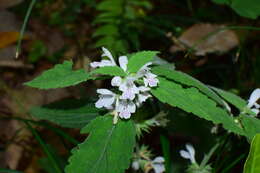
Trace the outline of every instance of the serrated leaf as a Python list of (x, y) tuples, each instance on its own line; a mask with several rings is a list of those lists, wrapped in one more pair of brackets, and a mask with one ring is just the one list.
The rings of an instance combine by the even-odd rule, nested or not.
[(36, 88), (43, 89), (61, 88), (64, 87), (72, 86), (88, 80), (90, 78), (89, 74), (82, 69), (76, 71), (72, 70), (72, 62), (70, 61), (64, 61), (64, 63), (62, 64), (55, 65), (54, 68), (48, 70), (42, 73), (42, 74), (31, 81), (25, 83), (25, 85)]
[(134, 73), (138, 71), (142, 66), (149, 62), (152, 62), (154, 58), (155, 55), (159, 53), (158, 51), (143, 51), (139, 52), (132, 54), (129, 60), (128, 67), (128, 71), (132, 73)]
[(39, 106), (33, 107), (30, 111), (31, 115), (39, 119), (44, 120), (48, 120), (63, 127), (76, 128), (81, 128), (83, 127), (98, 116), (100, 115), (100, 110), (98, 109), (92, 104), (87, 103), (86, 100), (65, 99), (67, 100), (65, 100), (53, 103), (43, 106)]
[(244, 167), (243, 173), (259, 173), (260, 171), (260, 134), (256, 134), (253, 139), (251, 143), (250, 148), (249, 154), (245, 164)]
[(224, 128), (233, 132), (241, 135), (245, 135), (243, 129), (238, 126), (235, 122), (233, 118), (225, 111), (217, 106), (215, 102), (203, 94), (199, 92), (196, 88), (183, 88), (182, 86), (171, 81), (169, 81), (163, 78), (159, 78), (159, 87), (151, 90), (152, 94), (162, 102), (170, 104), (171, 106), (175, 106), (189, 113), (193, 113), (201, 118), (211, 121), (215, 124), (223, 124)]
[(106, 35), (111, 35), (109, 36), (114, 35), (118, 35), (118, 29), (116, 25), (108, 24), (109, 25), (104, 25), (100, 27), (94, 32), (93, 37), (101, 36)]
[(92, 76), (94, 74), (100, 74), (114, 76), (126, 76), (126, 72), (125, 74), (124, 70), (117, 66), (104, 66), (106, 67), (101, 67), (96, 69), (91, 72)]
[(163, 76), (169, 79), (171, 79), (182, 84), (195, 87), (212, 99), (222, 106), (226, 107), (225, 102), (214, 92), (208, 87), (204, 84), (198, 80), (189, 75), (182, 72), (160, 66), (159, 66), (152, 68), (152, 72), (160, 76)]
[(251, 141), (253, 137), (258, 133), (260, 133), (260, 120), (254, 117), (248, 116), (250, 115), (245, 115), (243, 114), (240, 118), (242, 125), (247, 136)]
[(120, 120), (115, 126), (113, 123), (113, 117), (108, 115), (102, 117), (98, 117), (80, 131), (83, 133), (90, 133), (87, 139), (77, 147), (78, 149), (73, 149), (73, 154), (69, 159), (69, 163), (65, 169), (65, 173), (123, 173), (125, 169), (129, 168), (130, 161), (135, 143), (135, 128), (133, 122), (130, 120), (126, 121)]
[(243, 111), (246, 106), (247, 106), (247, 102), (240, 97), (230, 92), (225, 91), (214, 87), (210, 87), (214, 90), (223, 98), (228, 102), (237, 108), (241, 111)]

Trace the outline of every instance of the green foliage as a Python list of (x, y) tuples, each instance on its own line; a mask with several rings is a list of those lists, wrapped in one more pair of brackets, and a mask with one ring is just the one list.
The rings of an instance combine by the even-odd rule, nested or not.
[(85, 126), (87, 124), (93, 119), (100, 115), (100, 109), (94, 108), (96, 107), (92, 104), (88, 104), (86, 100), (81, 100), (68, 99), (50, 104), (43, 106), (39, 106), (33, 107), (30, 111), (31, 115), (42, 120), (47, 120), (57, 124), (63, 127), (76, 128), (81, 128)]
[(122, 53), (126, 53), (130, 48), (135, 50), (139, 49), (139, 33), (136, 31), (140, 30), (142, 23), (138, 20), (144, 17), (144, 13), (143, 9), (150, 9), (151, 5), (149, 1), (141, 0), (143, 1), (137, 0), (133, 0), (129, 1), (125, 0), (102, 0), (96, 7), (100, 14), (94, 19), (94, 24), (98, 25), (97, 29), (92, 36), (97, 38), (96, 42), (95, 47), (99, 47), (103, 46), (109, 49), (114, 51), (115, 54)]
[(25, 85), (36, 88), (43, 89), (61, 88), (64, 87), (72, 86), (88, 80), (90, 78), (89, 74), (84, 71), (84, 69), (78, 70), (72, 70), (72, 62), (70, 61), (64, 61), (64, 63), (62, 64), (55, 65), (55, 67), (44, 72), (42, 74), (31, 81), (30, 82), (26, 82)]
[(135, 128), (133, 122), (130, 120), (126, 121), (120, 120), (117, 124), (113, 125), (113, 116), (107, 115), (102, 117), (98, 117), (80, 131), (83, 133), (90, 133), (87, 139), (82, 143), (76, 149), (72, 151), (72, 155), (69, 159), (69, 165), (65, 169), (65, 173), (123, 173), (125, 169), (129, 168), (130, 161), (135, 143)]
[(43, 42), (39, 40), (35, 41), (34, 41), (30, 51), (28, 57), (29, 62), (34, 63), (36, 62), (46, 54), (47, 50), (47, 48)]
[(152, 72), (160, 76), (163, 76), (167, 78), (175, 81), (182, 84), (189, 86), (195, 87), (219, 104), (225, 107), (226, 106), (224, 101), (213, 91), (207, 86), (198, 80), (182, 72), (171, 69), (161, 66), (157, 66), (152, 69)]
[(129, 60), (128, 67), (128, 71), (132, 73), (137, 72), (141, 67), (147, 63), (152, 61), (153, 60), (155, 55), (159, 53), (158, 51), (140, 51), (142, 52), (138, 52), (132, 55), (131, 56)]
[(91, 72), (91, 74), (100, 74), (114, 76), (126, 76), (126, 72), (125, 74), (124, 70), (117, 66), (104, 66), (106, 67), (102, 67), (98, 68)]
[(259, 133), (255, 135), (251, 143), (250, 150), (248, 157), (244, 166), (244, 168), (243, 173), (256, 173), (260, 172), (260, 141), (260, 135)]
[(241, 135), (245, 135), (243, 129), (238, 126), (235, 122), (233, 118), (225, 111), (217, 106), (216, 103), (201, 93), (195, 88), (183, 88), (182, 86), (171, 81), (169, 81), (163, 78), (159, 78), (160, 83), (158, 88), (152, 89), (152, 94), (162, 102), (170, 104), (171, 106), (175, 106), (187, 112), (193, 113), (193, 114), (205, 119), (211, 121), (215, 124), (223, 124), (224, 128), (230, 131)]
[(211, 0), (214, 2), (220, 4), (225, 4), (229, 6), (241, 16), (253, 19), (257, 19), (257, 18), (260, 14), (260, 9), (259, 0)]
[(246, 106), (247, 106), (247, 102), (240, 97), (230, 92), (225, 91), (214, 87), (210, 87), (213, 89), (223, 98), (228, 102), (237, 108), (241, 111), (243, 111)]
[(242, 116), (240, 118), (241, 122), (246, 133), (249, 139), (252, 140), (254, 136), (258, 133), (260, 133), (260, 120), (254, 117), (250, 117), (252, 116), (242, 114)]

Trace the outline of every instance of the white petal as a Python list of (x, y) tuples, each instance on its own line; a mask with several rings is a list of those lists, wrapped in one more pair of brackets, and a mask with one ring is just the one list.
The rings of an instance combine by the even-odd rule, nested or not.
[(163, 173), (165, 170), (164, 164), (153, 164), (152, 162), (152, 166), (153, 168), (155, 173)]
[(112, 55), (110, 51), (104, 47), (102, 47), (103, 54), (100, 56), (104, 57), (105, 56), (109, 58), (113, 65), (117, 65), (116, 64)]
[(128, 59), (127, 56), (120, 56), (119, 59), (119, 64), (121, 68), (125, 71), (127, 70)]
[(107, 89), (97, 89), (97, 93), (104, 95), (111, 95), (111, 96), (115, 95), (113, 92)]
[(139, 161), (134, 161), (132, 164), (132, 168), (135, 170), (139, 170), (140, 166), (138, 162)]
[(131, 115), (131, 114), (128, 110), (124, 110), (120, 112), (119, 115), (120, 118), (129, 119)]
[(247, 105), (250, 109), (254, 104), (255, 103), (256, 103), (260, 97), (260, 88), (255, 89), (253, 92), (252, 92), (248, 101), (248, 105)]
[(128, 111), (132, 113), (135, 113), (136, 109), (136, 105), (131, 101), (129, 101), (127, 107)]
[(144, 102), (150, 97), (152, 96), (148, 93), (140, 93), (142, 94), (138, 94), (138, 101), (140, 104)]
[(98, 108), (103, 108), (101, 107), (110, 108), (113, 103), (114, 103), (115, 99), (115, 97), (111, 96), (100, 96), (99, 100), (96, 102), (95, 106)]
[(150, 90), (150, 88), (149, 87), (141, 86), (137, 88), (140, 90), (138, 91), (145, 92)]
[(165, 162), (165, 159), (163, 157), (159, 156), (157, 157), (152, 161), (155, 163), (161, 163)]
[(186, 151), (185, 150), (181, 150), (180, 153), (181, 157), (182, 157), (186, 159), (190, 159), (190, 154)]
[(186, 148), (190, 154), (191, 158), (190, 158), (192, 163), (195, 163), (195, 152), (194, 147), (190, 144), (186, 144)]
[(99, 67), (100, 63), (101, 62), (97, 62), (95, 61), (91, 63), (90, 62), (90, 66), (93, 68), (95, 68)]
[(112, 86), (120, 86), (122, 82), (122, 78), (118, 76), (116, 76), (112, 78), (111, 83)]

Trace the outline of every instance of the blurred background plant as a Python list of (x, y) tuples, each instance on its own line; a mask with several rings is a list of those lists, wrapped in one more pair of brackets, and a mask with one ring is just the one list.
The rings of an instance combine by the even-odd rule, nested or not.
[[(260, 54), (259, 45), (260, 35), (259, 6), (257, 0), (199, 0), (195, 1), (187, 0), (166, 0), (162, 1), (140, 0), (53, 0), (37, 1), (30, 16), (22, 42), (19, 58), (15, 59), (16, 42), (18, 41), (20, 29), (31, 0), (1, 0), (0, 5), (0, 111), (0, 167), (3, 173), (7, 169), (15, 169), (28, 173), (32, 173), (41, 171), (51, 173), (62, 172), (71, 148), (84, 138), (75, 130), (66, 128), (75, 125), (67, 124), (62, 129), (48, 122), (38, 122), (32, 115), (32, 107), (44, 105), (67, 98), (81, 98), (79, 105), (87, 102), (92, 104), (95, 97), (95, 88), (106, 84), (99, 82), (95, 82), (87, 86), (81, 85), (76, 88), (59, 89), (50, 91), (39, 91), (23, 86), (23, 82), (30, 80), (41, 72), (66, 59), (74, 60), (75, 69), (82, 68), (88, 69), (89, 62), (96, 58), (100, 55), (99, 47), (104, 46), (110, 49), (116, 56), (140, 50), (157, 50), (161, 52), (160, 57), (174, 64), (178, 70), (188, 73), (207, 84), (228, 90), (246, 99), (253, 90), (260, 86)], [(221, 127), (217, 126), (179, 110), (166, 107), (167, 112), (166, 116), (168, 122), (165, 128), (159, 127), (152, 121), (147, 121), (139, 124), (140, 132), (143, 127), (143, 133), (140, 137), (139, 142), (150, 147), (155, 155), (164, 155), (166, 162), (167, 171), (176, 173), (184, 171), (187, 167), (185, 160), (179, 156), (179, 152), (187, 142), (193, 143), (198, 154), (197, 159), (202, 161), (203, 153), (211, 150), (215, 143), (218, 143), (218, 147), (212, 155), (210, 162), (214, 173), (224, 173), (241, 172), (249, 149), (248, 141), (231, 134), (226, 134)], [(73, 115), (85, 116), (84, 110), (73, 108)], [(47, 114), (51, 116), (59, 114), (61, 118), (66, 114), (61, 111)], [(149, 112), (143, 110), (142, 114), (149, 116)], [(69, 106), (70, 102), (65, 101), (64, 105)], [(52, 122), (63, 123), (56, 119)], [(46, 111), (41, 109), (44, 116)], [(232, 110), (238, 111), (232, 106)]]

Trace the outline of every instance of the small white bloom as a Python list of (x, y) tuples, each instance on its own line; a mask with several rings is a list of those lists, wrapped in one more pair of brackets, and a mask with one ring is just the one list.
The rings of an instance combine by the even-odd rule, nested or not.
[(128, 60), (127, 56), (120, 56), (119, 59), (119, 64), (122, 69), (126, 72), (127, 70)]
[(151, 163), (151, 167), (152, 166), (155, 172), (156, 173), (163, 173), (165, 170), (164, 162), (165, 162), (164, 158), (160, 156), (156, 157)]
[(156, 87), (158, 85), (159, 81), (157, 78), (157, 75), (154, 74), (150, 72), (149, 72), (145, 74), (144, 81), (145, 86)]
[(97, 61), (90, 63), (90, 65), (93, 69), (94, 68), (108, 66), (116, 66), (116, 64), (112, 55), (106, 48), (102, 47), (103, 53), (101, 56), (103, 57), (107, 57), (110, 59), (108, 60), (102, 60), (99, 62), (95, 62)]
[(118, 100), (116, 104), (116, 108), (115, 108), (118, 113), (119, 111), (119, 116), (120, 118), (129, 119), (131, 115), (132, 112), (133, 114), (136, 110), (136, 106), (132, 101), (128, 100)]
[(122, 82), (122, 78), (118, 76), (116, 76), (112, 78), (111, 83), (112, 86), (120, 86)]
[(136, 78), (138, 78), (136, 79), (144, 77), (146, 73), (147, 75), (148, 71), (149, 73), (151, 69), (150, 67), (147, 67), (153, 63), (151, 62), (149, 62), (147, 63), (140, 68), (136, 74)]
[(260, 96), (260, 88), (255, 89), (253, 92), (252, 92), (248, 101), (248, 103), (247, 107), (251, 109), (252, 111), (256, 113), (256, 116), (259, 112), (260, 106), (257, 102), (259, 100)]
[(183, 158), (188, 159), (192, 162), (190, 163), (196, 163), (195, 156), (195, 152), (194, 147), (190, 144), (186, 144), (186, 147), (187, 151), (183, 150), (180, 151), (180, 154)]
[(139, 92), (137, 95), (137, 98), (136, 103), (137, 107), (138, 107), (150, 97), (152, 96), (147, 92), (150, 91), (150, 88), (142, 86), (140, 86), (139, 88), (138, 86)]
[(135, 95), (139, 93), (139, 91), (137, 87), (134, 82), (135, 79), (131, 77), (126, 77), (121, 83), (119, 87), (119, 90), (123, 92), (120, 98), (121, 99), (125, 99), (134, 100), (135, 96)]
[(97, 93), (101, 95), (99, 95), (99, 99), (95, 104), (95, 105), (97, 108), (101, 108), (104, 107), (108, 109), (112, 109), (114, 107), (112, 106), (116, 99), (116, 94), (111, 91), (107, 89), (99, 89), (98, 88)]
[(137, 171), (138, 169), (139, 171), (140, 166), (138, 161), (133, 161), (132, 164), (132, 168)]

